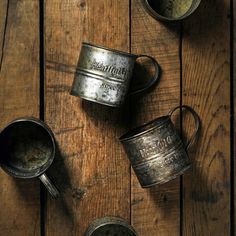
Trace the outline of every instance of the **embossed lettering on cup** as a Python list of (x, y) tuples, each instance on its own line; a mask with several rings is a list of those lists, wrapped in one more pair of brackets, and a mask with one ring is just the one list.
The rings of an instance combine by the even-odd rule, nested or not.
[[(86, 43), (83, 43), (74, 81), (72, 86), (71, 95), (78, 96), (84, 99), (105, 105), (115, 107), (120, 107), (124, 102), (126, 97), (129, 93), (133, 94), (145, 91), (152, 87), (159, 80), (159, 66), (155, 59), (149, 56), (143, 55), (135, 55), (107, 48)], [(146, 57), (150, 59), (155, 67), (155, 74), (151, 80), (141, 88), (134, 90), (130, 89), (130, 84), (132, 77), (134, 67), (136, 60), (141, 57)]]
[(55, 140), (54, 136), (51, 130), (45, 123), (38, 119), (34, 118), (21, 118), (13, 121), (6, 126), (0, 133), (0, 148), (2, 155), (0, 158), (0, 164), (3, 170), (8, 174), (14, 177), (19, 178), (27, 179), (37, 177), (41, 180), (52, 196), (55, 198), (59, 196), (59, 193), (57, 189), (50, 180), (45, 173), (52, 163), (55, 156), (55, 151), (56, 147)]
[(175, 178), (180, 175), (191, 166), (190, 160), (187, 153), (187, 150), (197, 135), (200, 128), (200, 119), (196, 112), (190, 107), (186, 105), (180, 107), (190, 112), (194, 117), (196, 128), (194, 133), (186, 145), (182, 141), (171, 120), (171, 117), (174, 111), (181, 108), (177, 107), (170, 111), (169, 115), (167, 116), (160, 117), (123, 135), (120, 139), (129, 158), (132, 166), (137, 176), (142, 187), (150, 187), (157, 184), (161, 184)]

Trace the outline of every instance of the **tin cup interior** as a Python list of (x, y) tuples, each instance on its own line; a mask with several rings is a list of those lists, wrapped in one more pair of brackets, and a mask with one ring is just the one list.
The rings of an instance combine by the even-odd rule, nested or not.
[(89, 227), (85, 234), (85, 236), (138, 236), (138, 235), (132, 226), (129, 225), (126, 221), (121, 218), (117, 217), (105, 217), (97, 219), (89, 226)]
[[(52, 163), (55, 156), (55, 142), (54, 137), (51, 131), (48, 126), (41, 121), (37, 119), (33, 118), (24, 118), (22, 119), (18, 119), (12, 122), (3, 129), (0, 134), (0, 148), (2, 155), (0, 159), (0, 163), (3, 170), (10, 175), (14, 177), (21, 178), (30, 178), (39, 177), (44, 183), (47, 188), (47, 184), (53, 190), (55, 190), (52, 194), (56, 198), (58, 194), (57, 191), (51, 185), (49, 180), (44, 173), (49, 167)], [(46, 180), (44, 182), (42, 178)], [(50, 189), (48, 189), (50, 193)]]
[(158, 20), (167, 21), (175, 21), (182, 20), (189, 16), (197, 9), (200, 4), (201, 0), (143, 0), (144, 7), (151, 16)]

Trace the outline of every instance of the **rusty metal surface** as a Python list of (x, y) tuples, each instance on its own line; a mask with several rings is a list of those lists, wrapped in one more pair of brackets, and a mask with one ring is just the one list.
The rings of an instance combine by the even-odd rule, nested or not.
[(155, 75), (146, 86), (137, 92), (141, 92), (151, 87), (157, 82), (159, 75), (159, 67), (155, 59), (145, 55), (141, 55), (139, 56), (107, 48), (86, 43), (83, 43), (77, 68), (75, 75), (74, 81), (72, 86), (71, 95), (78, 96), (84, 99), (105, 105), (115, 107), (119, 107), (123, 104), (128, 93), (135, 63), (138, 57), (147, 57), (152, 60), (156, 70)]
[[(175, 178), (180, 175), (192, 165), (186, 151), (186, 148), (182, 141), (171, 120), (171, 116), (176, 109), (175, 107), (170, 113), (170, 115), (161, 117), (154, 120), (127, 133), (120, 138), (128, 157), (142, 187), (150, 187), (157, 184), (161, 184)], [(196, 120), (196, 131), (190, 140), (191, 142), (196, 136), (200, 127), (200, 120), (196, 113), (190, 108), (186, 106), (182, 106), (191, 112)]]
[(85, 236), (103, 236), (107, 235), (112, 236), (138, 236), (138, 235), (134, 228), (128, 224), (125, 220), (119, 217), (115, 217), (109, 216), (110, 217), (105, 217), (97, 219), (93, 222), (91, 224), (87, 230), (85, 234)]

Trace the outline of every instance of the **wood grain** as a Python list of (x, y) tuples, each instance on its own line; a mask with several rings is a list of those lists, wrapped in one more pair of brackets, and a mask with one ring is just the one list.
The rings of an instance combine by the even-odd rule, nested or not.
[[(147, 54), (155, 57), (158, 61), (162, 69), (162, 74), (160, 82), (155, 89), (139, 98), (134, 98), (132, 102), (132, 125), (136, 126), (149, 121), (159, 116), (166, 115), (171, 108), (180, 104), (180, 63), (179, 59), (180, 29), (180, 24), (166, 25), (157, 21), (147, 14), (140, 0), (131, 0), (131, 47), (132, 53), (140, 54)], [(136, 176), (132, 173), (132, 187), (131, 185), (132, 197), (131, 216), (133, 225), (137, 230), (139, 234), (143, 236), (158, 235), (164, 236), (165, 235), (179, 235), (180, 229), (180, 200), (179, 189), (180, 191), (179, 178), (166, 184), (148, 189), (142, 189), (137, 180)]]
[[(25, 0), (19, 1), (15, 0), (11, 1), (4, 0), (0, 2), (0, 118), (0, 129), (13, 119), (24, 116), (39, 116), (39, 5), (37, 0), (31, 1)], [(40, 221), (39, 180), (17, 180), (10, 177), (0, 170), (0, 184), (1, 188), (0, 195), (0, 235), (18, 236), (33, 235), (39, 235), (40, 231)]]
[[(210, 1), (203, 1), (195, 15), (184, 22), (183, 55), (183, 103), (190, 105), (198, 112), (202, 120), (202, 129), (199, 141), (195, 147), (191, 149), (190, 154), (193, 160), (193, 169), (189, 174), (184, 176), (183, 203), (183, 235), (199, 235), (204, 236), (215, 235), (219, 236), (226, 235), (230, 235), (230, 131), (230, 14), (230, 0), (224, 0)], [(184, 123), (189, 131), (193, 129), (188, 119)]]
[[(45, 219), (46, 235), (83, 235), (89, 224), (96, 218), (108, 215), (120, 216), (131, 222), (141, 236), (185, 235), (190, 236), (221, 236), (232, 235), (234, 226), (230, 224), (230, 141), (230, 50), (230, 0), (202, 0), (200, 7), (193, 16), (183, 22), (183, 38), (180, 40), (180, 24), (167, 24), (154, 20), (144, 9), (140, 0), (124, 0), (73, 0), (69, 1), (57, 0), (45, 1), (44, 17), (45, 25), (45, 119), (54, 131), (59, 146), (55, 162), (50, 169), (49, 174), (60, 190), (62, 197), (55, 201), (48, 196), (45, 206)], [(192, 106), (199, 114), (202, 120), (202, 129), (200, 139), (188, 153), (193, 161), (193, 168), (184, 175), (181, 199), (179, 178), (164, 185), (145, 190), (141, 188), (134, 173), (130, 169), (128, 160), (117, 138), (127, 130), (162, 115), (181, 102)], [(1, 0), (0, 6), (0, 129), (14, 118), (25, 116), (39, 117), (39, 0)], [(151, 55), (157, 59), (162, 68), (161, 80), (158, 86), (143, 96), (132, 97), (123, 110), (109, 108), (91, 103), (69, 95), (70, 88), (73, 80), (82, 40), (137, 54), (141, 53)], [(0, 170), (0, 235), (19, 236), (40, 235), (40, 193), (38, 180), (15, 180)], [(193, 129), (191, 119), (183, 117), (184, 134), (189, 135)], [(234, 63), (236, 62), (235, 29), (234, 30)], [(236, 3), (232, 0), (234, 8), (231, 12), (236, 12)], [(136, 73), (135, 78), (139, 79), (141, 73)], [(234, 111), (236, 111), (236, 103), (234, 97)], [(235, 80), (233, 93), (236, 94)], [(181, 200), (184, 208), (180, 209)], [(234, 151), (236, 143), (234, 134)], [(182, 64), (182, 82), (181, 77), (181, 62)], [(148, 74), (151, 69), (148, 63)]]
[(60, 151), (56, 159), (56, 167), (52, 168), (52, 175), (62, 193), (62, 197), (57, 201), (48, 200), (47, 206), (46, 229), (46, 235), (83, 235), (89, 224), (96, 218), (108, 215), (120, 216), (130, 221), (130, 171), (129, 164), (117, 139), (126, 125), (126, 120), (120, 110), (108, 108), (70, 96), (69, 92), (74, 76), (73, 69), (78, 61), (82, 40), (129, 52), (129, 5), (127, 0), (100, 0), (96, 2), (92, 0), (80, 1), (75, 0), (69, 1), (62, 1), (53, 0), (45, 2), (46, 79), (45, 95), (46, 101), (45, 119), (54, 130)]

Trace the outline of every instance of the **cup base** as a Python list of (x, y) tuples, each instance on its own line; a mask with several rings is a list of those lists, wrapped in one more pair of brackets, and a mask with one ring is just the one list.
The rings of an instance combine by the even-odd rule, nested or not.
[(148, 188), (152, 187), (156, 185), (161, 185), (166, 183), (174, 179), (175, 179), (181, 175), (186, 171), (193, 165), (190, 164), (184, 168), (180, 171), (166, 178), (164, 179), (166, 180), (158, 181), (157, 181), (149, 185), (141, 185), (143, 189), (144, 188)]
[(121, 106), (113, 104), (111, 104), (104, 102), (91, 98), (84, 96), (80, 94), (78, 94), (73, 91), (72, 91), (69, 93), (73, 96), (78, 97), (85, 100), (95, 103), (102, 105), (103, 105), (115, 108), (120, 108)]

